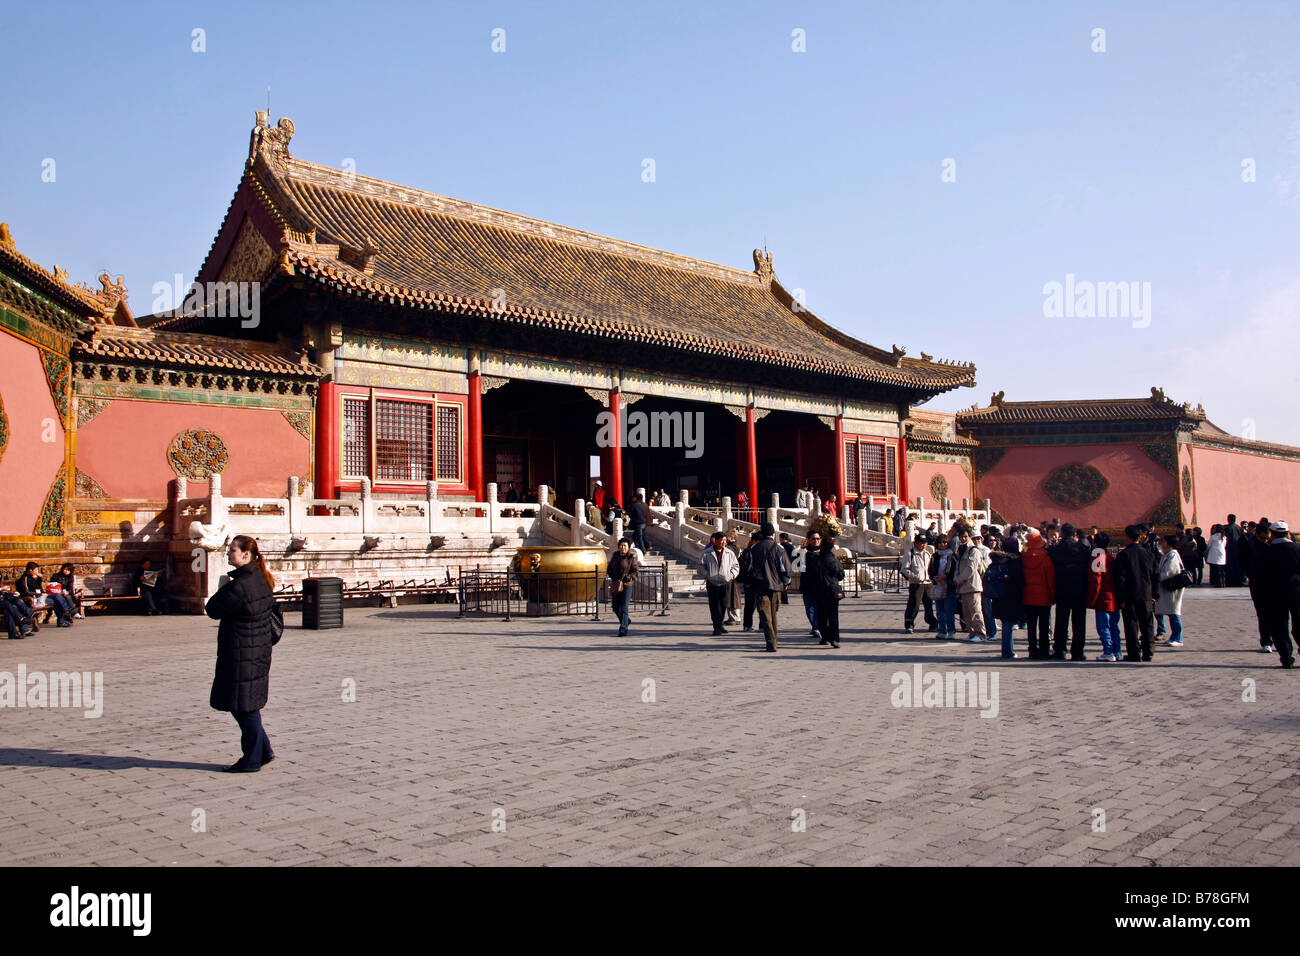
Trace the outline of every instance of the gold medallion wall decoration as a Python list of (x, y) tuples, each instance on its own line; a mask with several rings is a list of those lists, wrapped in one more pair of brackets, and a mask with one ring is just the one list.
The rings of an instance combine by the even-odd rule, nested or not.
[(1044, 480), (1042, 486), (1043, 490), (1052, 501), (1065, 508), (1081, 508), (1092, 504), (1099, 500), (1109, 487), (1109, 482), (1101, 472), (1093, 466), (1083, 463), (1075, 463), (1054, 469)]
[(0, 396), (0, 458), (2, 458), (9, 439), (9, 423), (4, 410), (3, 400)]
[(225, 442), (216, 432), (196, 428), (180, 432), (172, 439), (167, 452), (168, 462), (177, 475), (194, 480), (207, 481), (211, 475), (224, 473), (229, 462), (229, 455)]

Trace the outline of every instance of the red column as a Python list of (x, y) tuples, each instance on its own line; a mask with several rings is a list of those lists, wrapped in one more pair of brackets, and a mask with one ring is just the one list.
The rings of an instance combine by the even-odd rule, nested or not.
[(755, 410), (753, 406), (746, 406), (746, 486), (751, 508), (759, 509), (756, 451), (755, 416)]
[(834, 440), (836, 460), (836, 497), (837, 509), (842, 509), (847, 497), (843, 421), (843, 416), (836, 416), (834, 430)]
[(911, 510), (909, 502), (907, 449), (907, 441), (905, 437), (900, 437), (897, 460), (899, 471), (898, 482), (899, 496), (901, 504)]
[(615, 495), (620, 507), (627, 508), (628, 501), (623, 484), (621, 436), (621, 397), (620, 392), (611, 390), (609, 397), (609, 407), (613, 420), (613, 436), (614, 444), (609, 448), (610, 462), (610, 470), (608, 486), (611, 493)]
[(319, 387), (316, 410), (315, 465), (314, 496), (320, 499), (335, 499), (338, 493), (338, 466), (341, 448), (338, 387), (336, 383), (326, 382)]
[(483, 485), (483, 441), (480, 373), (472, 371), (468, 377), (468, 443), (467, 482), (474, 501), (483, 501), (485, 493)]

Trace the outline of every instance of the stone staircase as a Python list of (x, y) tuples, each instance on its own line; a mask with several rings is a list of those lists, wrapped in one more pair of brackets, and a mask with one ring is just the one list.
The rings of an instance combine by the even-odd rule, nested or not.
[(686, 560), (687, 556), (656, 544), (646, 556), (645, 564), (653, 566), (667, 564), (668, 588), (672, 599), (690, 595), (702, 595), (705, 591), (705, 581), (696, 562)]

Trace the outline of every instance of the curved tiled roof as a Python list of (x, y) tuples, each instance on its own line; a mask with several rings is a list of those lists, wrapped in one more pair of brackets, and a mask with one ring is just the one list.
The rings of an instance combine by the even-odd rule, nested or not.
[(1083, 422), (1202, 419), (1206, 416), (1203, 410), (1169, 400), (1157, 389), (1153, 389), (1153, 395), (1147, 398), (1018, 402), (1001, 401), (1001, 393), (995, 395), (993, 403), (985, 407), (977, 407), (957, 413), (956, 422), (963, 427), (991, 424), (1061, 424)]
[(143, 362), (172, 367), (188, 367), (237, 372), (290, 375), (319, 379), (325, 370), (272, 347), (260, 348), (254, 343), (217, 337), (146, 329), (100, 326), (89, 342), (78, 343), (73, 352), (74, 360), (103, 360)]
[[(287, 155), (287, 140), (259, 118), (244, 181), (281, 232), (279, 268), (316, 280), (340, 293), (422, 310), (451, 311), (483, 318), (646, 343), (934, 393), (974, 382), (974, 365), (911, 358), (862, 343), (834, 329), (797, 304), (773, 276), (770, 258), (756, 253), (754, 271), (707, 262), (295, 159)], [(200, 279), (215, 278), (219, 241), (200, 272)], [(164, 327), (187, 327), (185, 319), (169, 318), (157, 323)]]

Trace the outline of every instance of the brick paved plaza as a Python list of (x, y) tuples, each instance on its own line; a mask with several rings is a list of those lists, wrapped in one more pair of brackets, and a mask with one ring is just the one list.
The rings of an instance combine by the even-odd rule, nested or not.
[[(235, 721), (207, 708), (217, 625), (197, 617), (101, 617), (0, 646), (1, 671), (103, 671), (105, 704), (98, 720), (71, 709), (0, 709), (0, 863), (6, 865), (163, 864), (1121, 864), (1297, 864), (1300, 860), (1294, 747), (1299, 723), (1296, 677), (1259, 652), (1247, 592), (1191, 592), (1185, 601), (1186, 649), (1160, 648), (1152, 665), (1002, 662), (995, 649), (902, 636), (899, 596), (866, 596), (846, 601), (844, 645), (838, 652), (810, 642), (797, 605), (783, 609), (786, 640), (779, 655), (762, 655), (759, 635), (710, 636), (702, 600), (682, 601), (666, 617), (636, 618), (631, 638), (617, 639), (608, 620), (459, 620), (445, 605), (349, 610), (344, 631), (301, 631), (296, 613), (275, 656), (265, 722), (280, 759), (257, 775), (216, 773), (239, 755)], [(998, 714), (986, 719), (974, 708), (895, 708), (891, 674), (922, 667), (998, 674)], [(348, 678), (356, 681), (356, 702), (341, 699)], [(1246, 678), (1256, 681), (1254, 702), (1242, 701)], [(496, 808), (504, 811), (504, 833), (492, 829)], [(195, 810), (202, 810), (207, 831), (194, 833)], [(1105, 832), (1094, 832), (1097, 807), (1105, 813)], [(654, 702), (644, 702), (646, 679), (654, 680)], [(1089, 658), (1099, 653), (1090, 621)]]

